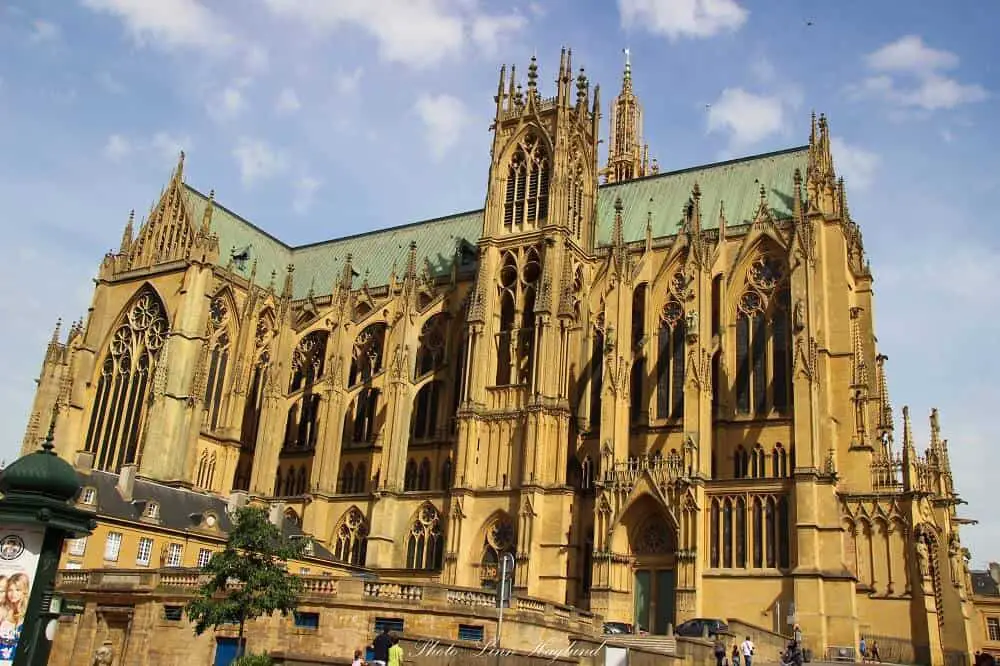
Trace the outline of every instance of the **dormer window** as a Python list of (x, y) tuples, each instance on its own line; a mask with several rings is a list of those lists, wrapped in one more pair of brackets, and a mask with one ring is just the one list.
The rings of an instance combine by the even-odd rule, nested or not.
[(155, 520), (159, 519), (159, 505), (154, 502), (149, 502), (145, 507), (143, 514), (143, 517), (148, 519)]
[(80, 503), (87, 505), (96, 505), (96, 490), (91, 487), (85, 487), (81, 492), (81, 496)]

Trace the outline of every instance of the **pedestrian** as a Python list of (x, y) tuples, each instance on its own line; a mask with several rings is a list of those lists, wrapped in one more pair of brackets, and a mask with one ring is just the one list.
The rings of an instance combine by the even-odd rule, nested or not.
[(740, 666), (740, 653), (738, 644), (734, 641), (731, 652), (731, 656), (732, 666)]
[(744, 666), (752, 666), (752, 660), (755, 649), (754, 645), (749, 636), (747, 636), (739, 648), (742, 654)]
[(388, 652), (388, 666), (403, 666), (403, 651), (401, 645), (400, 647), (398, 637), (393, 636), (391, 640), (391, 646)]
[(881, 662), (877, 640), (873, 640), (870, 647), (871, 660), (879, 663)]
[(802, 632), (800, 626), (796, 623), (793, 627), (793, 639), (796, 644), (800, 647), (802, 642), (803, 637)]
[(860, 640), (859, 649), (861, 660), (863, 663), (867, 663), (868, 659), (867, 658), (866, 639), (862, 636)]
[(361, 649), (355, 649), (354, 654), (353, 660), (351, 666), (364, 666), (363, 657), (363, 653)]
[(716, 666), (722, 666), (726, 655), (726, 649), (721, 637), (717, 636), (715, 641), (714, 650), (714, 654), (716, 661)]
[(383, 628), (382, 632), (375, 638), (372, 645), (373, 651), (373, 655), (372, 666), (387, 666), (389, 659), (389, 651), (392, 644), (388, 628)]

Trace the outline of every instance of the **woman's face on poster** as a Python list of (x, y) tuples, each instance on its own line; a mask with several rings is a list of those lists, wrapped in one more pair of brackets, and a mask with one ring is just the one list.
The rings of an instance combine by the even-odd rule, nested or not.
[(12, 603), (18, 603), (23, 599), (25, 590), (23, 585), (18, 579), (13, 579), (8, 582), (7, 589), (7, 600)]

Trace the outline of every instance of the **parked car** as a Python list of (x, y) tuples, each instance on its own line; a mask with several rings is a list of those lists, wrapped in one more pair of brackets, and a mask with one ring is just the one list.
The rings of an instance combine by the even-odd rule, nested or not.
[(692, 637), (700, 637), (704, 635), (707, 628), (707, 635), (711, 637), (729, 633), (728, 623), (718, 619), (696, 618), (687, 621), (677, 626), (674, 633), (679, 636)]
[(645, 629), (640, 626), (636, 632), (633, 624), (622, 622), (613, 621), (604, 623), (603, 628), (604, 635), (614, 635), (633, 634), (644, 635), (648, 633)]

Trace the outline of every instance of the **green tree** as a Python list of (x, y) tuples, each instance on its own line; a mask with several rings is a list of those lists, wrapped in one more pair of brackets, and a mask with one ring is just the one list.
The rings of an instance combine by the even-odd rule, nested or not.
[(233, 527), (228, 536), (225, 550), (215, 553), (201, 571), (210, 578), (200, 586), (196, 598), (186, 605), (187, 616), (195, 623), (195, 632), (200, 636), (209, 626), (216, 630), (220, 625), (239, 624), (238, 656), (242, 656), (244, 648), (244, 630), (246, 622), (261, 616), (268, 616), (277, 611), (285, 615), (296, 610), (302, 580), (287, 571), (287, 561), (301, 557), (306, 545), (304, 539), (288, 539), (270, 520), (265, 509), (247, 506), (237, 509), (233, 516)]

